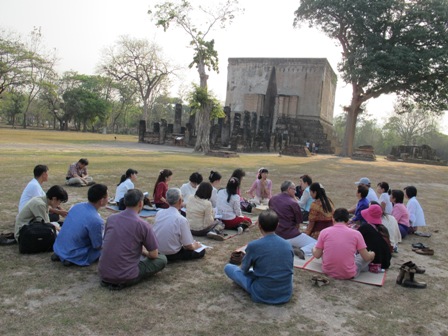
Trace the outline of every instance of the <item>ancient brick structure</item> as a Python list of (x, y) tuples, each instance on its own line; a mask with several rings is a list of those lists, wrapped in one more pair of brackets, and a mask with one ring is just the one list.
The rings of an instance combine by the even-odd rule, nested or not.
[[(319, 153), (337, 153), (340, 146), (336, 139), (332, 125), (336, 83), (336, 76), (326, 59), (242, 58), (229, 58), (226, 104), (224, 109), (225, 117), (221, 119), (212, 121), (210, 136), (211, 148), (215, 150), (230, 150), (240, 152), (280, 152), (285, 154), (306, 156), (311, 152), (302, 148), (306, 142), (314, 143)], [(192, 115), (182, 128), (182, 105), (175, 107), (174, 125), (162, 121), (154, 124), (153, 133), (149, 133), (141, 127), (139, 141), (163, 144), (170, 144), (173, 140), (183, 136), (182, 143), (188, 146), (193, 146), (196, 140), (195, 121)]]
[(337, 78), (326, 59), (270, 58), (229, 58), (226, 105), (231, 111), (231, 138), (230, 145), (233, 150), (253, 152), (266, 151), (285, 151), (287, 146), (298, 145), (304, 145), (307, 140), (319, 145), (319, 153), (334, 153), (338, 144), (332, 127), (336, 84)]

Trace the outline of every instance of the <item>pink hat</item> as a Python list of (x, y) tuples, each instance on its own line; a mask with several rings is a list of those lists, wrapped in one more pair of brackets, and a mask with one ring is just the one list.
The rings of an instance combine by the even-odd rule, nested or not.
[(370, 205), (370, 207), (361, 211), (362, 216), (368, 223), (373, 224), (382, 224), (382, 214), (383, 214), (382, 210), (380, 206), (376, 204), (372, 204), (374, 205)]

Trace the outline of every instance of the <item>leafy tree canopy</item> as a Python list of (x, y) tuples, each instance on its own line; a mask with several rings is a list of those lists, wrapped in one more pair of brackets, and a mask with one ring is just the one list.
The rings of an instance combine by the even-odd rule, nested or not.
[(352, 86), (353, 92), (350, 105), (344, 108), (348, 114), (346, 131), (344, 141), (344, 155), (351, 155), (357, 117), (363, 109), (362, 104), (368, 100), (386, 93), (395, 93), (412, 99), (419, 104), (438, 112), (448, 109), (448, 0), (345, 0), (341, 1), (323, 0), (303, 0), (295, 13), (294, 26), (299, 25), (304, 22), (321, 30), (340, 44), (343, 51), (339, 69), (344, 80)]

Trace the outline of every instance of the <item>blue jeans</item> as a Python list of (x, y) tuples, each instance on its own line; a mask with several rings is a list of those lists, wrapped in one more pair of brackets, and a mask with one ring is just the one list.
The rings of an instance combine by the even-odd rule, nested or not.
[(240, 286), (246, 291), (250, 294), (252, 294), (251, 291), (251, 287), (253, 280), (254, 279), (250, 277), (245, 275), (242, 271), (239, 266), (232, 264), (227, 264), (224, 269), (225, 274), (232, 280)]

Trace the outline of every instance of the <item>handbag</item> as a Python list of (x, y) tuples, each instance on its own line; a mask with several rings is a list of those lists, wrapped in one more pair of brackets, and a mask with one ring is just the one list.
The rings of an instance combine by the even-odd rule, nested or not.
[(44, 252), (49, 252), (53, 251), (53, 245), (55, 241), (56, 237), (56, 228), (50, 223), (35, 221), (21, 227), (19, 234), (19, 252), (25, 254), (37, 253)]

